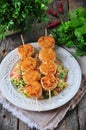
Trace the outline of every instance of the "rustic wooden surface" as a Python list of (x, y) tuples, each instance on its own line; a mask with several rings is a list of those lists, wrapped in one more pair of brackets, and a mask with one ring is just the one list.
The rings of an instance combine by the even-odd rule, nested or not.
[[(64, 118), (60, 123), (56, 129), (54, 130), (86, 130), (86, 93), (79, 103), (75, 108), (75, 109), (68, 112)], [(18, 119), (5, 109), (3, 108), (1, 104), (0, 105), (0, 130), (37, 130), (34, 128), (32, 129), (30, 128), (24, 123)], [(12, 50), (17, 47), (21, 44), (20, 33), (17, 35), (15, 35), (8, 37), (4, 40), (0, 42), (0, 61), (2, 61), (2, 60), (5, 56), (6, 55)], [(45, 34), (44, 27), (46, 25), (40, 24), (35, 24), (37, 25), (33, 25), (33, 28), (31, 32), (24, 34), (23, 34), (25, 42), (32, 42), (37, 41), (38, 37)], [(86, 7), (86, 1), (84, 0), (63, 0), (64, 6), (64, 16), (68, 11), (68, 9), (71, 10), (74, 8), (81, 6)], [(54, 1), (56, 0), (53, 0), (51, 5), (48, 5), (51, 7), (55, 9), (56, 11), (56, 2), (60, 2), (60, 0)], [(54, 20), (56, 19), (51, 16), (50, 15), (50, 20)], [(62, 18), (62, 16), (64, 21), (66, 19), (63, 15), (59, 17)], [(51, 30), (48, 30), (48, 34), (50, 31)]]
[(82, 7), (80, 6), (85, 7), (86, 7), (86, 0), (68, 0), (69, 6), (70, 11), (71, 10), (75, 8)]

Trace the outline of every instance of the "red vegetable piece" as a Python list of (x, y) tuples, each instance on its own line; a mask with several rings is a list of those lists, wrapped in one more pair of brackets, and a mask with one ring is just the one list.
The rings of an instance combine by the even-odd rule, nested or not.
[(47, 9), (47, 13), (53, 16), (58, 17), (57, 13), (53, 10), (49, 8)]
[(10, 77), (11, 77), (15, 74), (12, 73), (10, 73)]
[(57, 79), (58, 77), (58, 73), (55, 73), (54, 77), (55, 76)]
[(62, 15), (63, 11), (63, 3), (61, 2), (58, 7), (59, 14), (60, 12)]
[(51, 23), (46, 26), (47, 30), (49, 28), (54, 27), (60, 24), (62, 22), (59, 20), (56, 21)]
[(64, 78), (65, 83), (67, 80), (67, 74)]

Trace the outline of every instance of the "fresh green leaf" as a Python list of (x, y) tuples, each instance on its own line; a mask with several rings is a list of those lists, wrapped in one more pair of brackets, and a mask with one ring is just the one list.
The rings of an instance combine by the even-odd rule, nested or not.
[(47, 4), (51, 1), (49, 0), (10, 0), (12, 1), (8, 0), (1, 0), (0, 3), (0, 26), (1, 26), (3, 26), (3, 30), (2, 31), (2, 27), (0, 29), (0, 39), (4, 38), (5, 36), (5, 32), (10, 31), (22, 30), (26, 31), (31, 29), (32, 24), (38, 22), (38, 21), (43, 22), (45, 22), (47, 20), (47, 16), (45, 12), (46, 12), (47, 6)]
[(51, 35), (55, 38), (57, 46), (58, 45), (65, 45), (65, 46), (70, 48), (72, 47), (76, 49), (75, 55), (77, 55), (81, 56), (86, 55), (86, 9), (82, 7), (81, 7), (79, 8), (78, 8), (74, 10), (72, 11), (74, 12), (69, 12), (68, 14), (69, 20), (64, 22), (63, 20), (61, 24), (58, 28), (57, 28), (51, 31)]
[(64, 73), (60, 73), (58, 77), (61, 79), (65, 78), (64, 77)]

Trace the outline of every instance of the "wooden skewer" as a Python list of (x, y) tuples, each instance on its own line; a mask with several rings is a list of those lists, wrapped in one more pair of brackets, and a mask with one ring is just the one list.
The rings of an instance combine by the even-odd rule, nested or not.
[(40, 113), (40, 105), (39, 107), (38, 99), (36, 97), (36, 103), (37, 109)]
[(24, 41), (23, 35), (21, 33), (21, 38), (23, 46), (25, 44)]
[(45, 28), (45, 36), (47, 36), (47, 28)]
[(49, 103), (51, 106), (51, 90), (49, 90)]

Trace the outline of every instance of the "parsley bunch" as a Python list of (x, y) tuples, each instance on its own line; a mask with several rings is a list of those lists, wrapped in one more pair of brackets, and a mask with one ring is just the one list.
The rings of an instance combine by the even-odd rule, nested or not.
[(9, 31), (25, 30), (30, 30), (31, 28), (32, 23), (40, 21), (40, 22), (45, 20), (48, 17), (44, 16), (46, 15), (45, 12), (46, 8), (47, 10), (47, 6), (46, 6), (49, 2), (51, 0), (0, 0), (0, 39), (6, 38), (5, 37), (5, 36), (8, 32)]
[(73, 47), (76, 50), (75, 55), (81, 56), (86, 55), (86, 9), (82, 7), (80, 7), (76, 9), (75, 8), (73, 12), (69, 13), (69, 14), (68, 18), (69, 17), (68, 21), (62, 21), (61, 25), (57, 28), (51, 31), (51, 35), (53, 35), (53, 36), (56, 40), (56, 44), (60, 45), (64, 45), (69, 48)]

